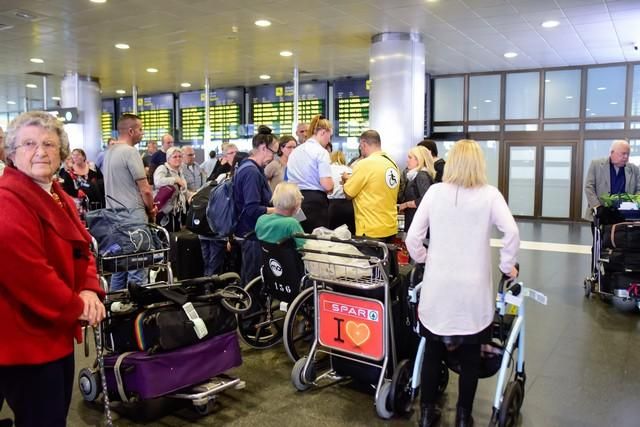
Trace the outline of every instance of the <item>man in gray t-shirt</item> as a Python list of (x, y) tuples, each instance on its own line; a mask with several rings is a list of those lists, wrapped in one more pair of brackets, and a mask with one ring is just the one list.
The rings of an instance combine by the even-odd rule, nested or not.
[[(119, 138), (106, 152), (103, 168), (104, 182), (107, 208), (124, 208), (135, 209), (135, 215), (141, 222), (154, 221), (157, 211), (153, 201), (153, 191), (147, 180), (142, 160), (135, 147), (144, 134), (140, 118), (132, 114), (124, 114), (118, 121)], [(114, 291), (126, 288), (128, 282), (145, 283), (145, 273), (143, 269), (112, 274), (110, 290)]]

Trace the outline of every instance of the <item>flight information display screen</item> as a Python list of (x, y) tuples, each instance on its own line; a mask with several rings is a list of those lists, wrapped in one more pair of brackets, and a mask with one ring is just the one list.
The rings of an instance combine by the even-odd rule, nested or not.
[[(228, 88), (226, 89), (217, 89), (210, 91), (210, 120), (211, 136), (213, 140), (228, 139), (236, 139), (240, 137), (244, 99), (244, 88)], [(204, 141), (205, 117), (205, 98), (204, 91), (190, 91), (179, 94), (180, 121), (182, 140), (198, 145)]]
[(114, 135), (115, 127), (115, 99), (102, 99), (101, 124), (101, 132), (103, 146), (107, 144), (108, 139)]
[[(142, 96), (137, 99), (137, 111), (143, 123), (144, 134), (142, 147), (146, 146), (146, 141), (154, 140), (159, 141), (165, 133), (172, 133), (174, 120), (174, 96), (172, 93), (147, 96)], [(126, 113), (133, 113), (133, 108), (132, 97), (124, 97), (119, 99), (119, 110), (121, 114)]]
[(359, 137), (365, 131), (369, 129), (369, 94), (368, 81), (365, 79), (342, 79), (334, 82), (334, 90), (336, 106), (337, 136), (346, 137)]
[[(251, 119), (255, 127), (264, 124), (273, 129), (274, 133), (281, 135), (292, 134), (293, 114), (293, 85), (264, 85), (250, 88), (251, 106)], [(298, 122), (309, 122), (316, 115), (326, 115), (326, 104), (328, 93), (328, 84), (324, 82), (309, 82), (299, 84)]]

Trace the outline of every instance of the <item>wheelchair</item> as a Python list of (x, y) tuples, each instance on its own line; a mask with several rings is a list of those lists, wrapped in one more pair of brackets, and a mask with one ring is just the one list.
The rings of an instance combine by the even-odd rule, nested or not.
[(313, 341), (314, 319), (313, 290), (306, 288), (304, 264), (296, 249), (295, 241), (291, 238), (276, 243), (261, 242), (262, 258), (261, 274), (246, 285), (244, 289), (251, 296), (252, 304), (248, 311), (238, 314), (238, 329), (241, 339), (252, 348), (263, 349), (272, 347), (284, 340), (285, 349), (288, 356), (294, 362), (307, 353)]

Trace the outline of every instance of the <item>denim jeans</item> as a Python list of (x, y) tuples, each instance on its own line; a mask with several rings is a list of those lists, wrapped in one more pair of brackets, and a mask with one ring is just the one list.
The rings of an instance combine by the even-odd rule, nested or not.
[(204, 275), (209, 276), (222, 273), (225, 255), (226, 245), (226, 240), (219, 240), (211, 239), (200, 236), (200, 243), (204, 267)]
[(110, 287), (110, 291), (116, 291), (126, 289), (129, 282), (134, 282), (138, 284), (146, 284), (147, 270), (145, 269), (140, 269), (138, 270), (134, 270), (123, 272), (114, 273), (111, 277)]

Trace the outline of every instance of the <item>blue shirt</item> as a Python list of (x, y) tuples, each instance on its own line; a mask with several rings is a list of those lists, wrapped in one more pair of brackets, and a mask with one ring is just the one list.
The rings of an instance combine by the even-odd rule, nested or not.
[(233, 194), (238, 220), (235, 233), (238, 236), (244, 236), (248, 233), (254, 231), (257, 220), (260, 216), (266, 213), (268, 205), (271, 199), (272, 193), (263, 170), (256, 162), (247, 157), (240, 165), (233, 179)]
[(301, 145), (296, 148), (290, 155), (287, 163), (286, 180), (293, 183), (297, 184), (300, 190), (317, 190), (325, 192), (325, 190), (320, 183), (320, 178), (331, 178), (332, 174), (330, 164), (330, 159), (328, 151), (324, 148), (315, 140), (311, 138)]
[(610, 194), (621, 194), (626, 192), (625, 189), (626, 184), (625, 179), (625, 171), (624, 167), (618, 168), (617, 174), (614, 165), (610, 163), (610, 174), (611, 190)]

